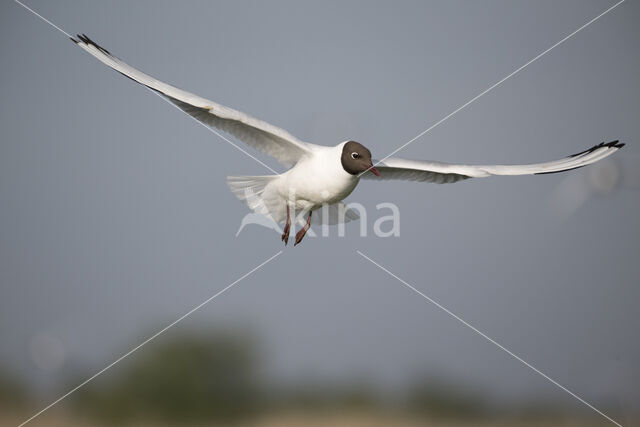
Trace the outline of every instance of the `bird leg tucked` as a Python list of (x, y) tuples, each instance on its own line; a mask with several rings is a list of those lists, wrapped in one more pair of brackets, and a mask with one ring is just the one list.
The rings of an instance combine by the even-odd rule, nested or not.
[(310, 210), (309, 212), (305, 226), (297, 232), (296, 236), (296, 240), (294, 244), (294, 246), (295, 246), (301, 242), (306, 233), (310, 227), (310, 225), (312, 213)]
[(290, 230), (291, 222), (289, 205), (287, 203), (286, 207), (287, 217), (282, 236), (282, 240), (286, 246), (288, 242)]

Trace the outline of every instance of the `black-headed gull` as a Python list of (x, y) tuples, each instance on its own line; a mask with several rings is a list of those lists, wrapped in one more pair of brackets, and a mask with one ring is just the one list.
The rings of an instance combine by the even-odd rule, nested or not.
[[(301, 141), (284, 130), (248, 115), (162, 82), (128, 65), (91, 40), (85, 35), (78, 35), (78, 39), (70, 39), (75, 43), (105, 64), (131, 79), (155, 91), (201, 122), (226, 132), (254, 148), (271, 156), (290, 169), (280, 175), (228, 177), (228, 185), (236, 196), (242, 200), (255, 212), (269, 216), (277, 223), (285, 223), (282, 238), (286, 246), (288, 241), (291, 223), (291, 210), (307, 213), (306, 224), (297, 232), (295, 246), (301, 241), (310, 226), (313, 212), (318, 212), (314, 218), (317, 222), (331, 224), (358, 218), (355, 213), (347, 209), (342, 202), (356, 187), (361, 177), (367, 179), (376, 176), (383, 179), (395, 179), (439, 183), (451, 183), (470, 178), (484, 177), (492, 175), (518, 175), (555, 173), (582, 167), (607, 157), (624, 145), (616, 141), (601, 144), (563, 159), (542, 163), (522, 165), (464, 165), (427, 161), (408, 160), (390, 157), (381, 162), (375, 162), (367, 148), (355, 141), (345, 141), (333, 147), (322, 146)], [(329, 209), (319, 209), (325, 205)]]

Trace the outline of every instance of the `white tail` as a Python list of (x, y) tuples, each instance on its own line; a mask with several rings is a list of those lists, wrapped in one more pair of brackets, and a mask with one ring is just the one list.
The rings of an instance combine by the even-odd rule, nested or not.
[(277, 201), (276, 194), (268, 194), (267, 187), (274, 180), (279, 177), (275, 175), (269, 175), (265, 176), (227, 176), (227, 183), (232, 192), (253, 211), (259, 214), (265, 215), (277, 223), (283, 220), (281, 211), (284, 211), (284, 203), (281, 207)]

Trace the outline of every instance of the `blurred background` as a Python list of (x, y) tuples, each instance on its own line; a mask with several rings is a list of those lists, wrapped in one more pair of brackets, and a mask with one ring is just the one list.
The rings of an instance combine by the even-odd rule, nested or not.
[[(640, 419), (638, 312), (640, 293), (640, 151), (637, 140), (640, 133), (640, 3), (629, 0), (403, 150), (400, 157), (467, 163), (527, 163), (558, 158), (616, 138), (628, 145), (606, 161), (565, 174), (472, 180), (452, 185), (365, 181), (349, 199), (369, 208), (368, 237), (360, 237), (358, 222), (346, 225), (346, 237), (307, 238), (127, 358), (33, 421), (32, 425), (608, 425), (608, 421), (468, 329), (356, 254), (363, 252), (625, 426)], [(104, 66), (20, 6), (8, 1), (0, 5), (0, 305), (0, 423), (15, 426), (283, 248), (275, 231), (251, 224), (235, 235), (247, 210), (226, 187), (225, 176), (269, 173), (258, 164), (139, 86)], [(71, 34), (82, 31), (122, 59), (160, 79), (282, 127), (304, 140), (332, 146), (346, 139), (361, 141), (379, 159), (614, 4), (608, 1), (274, 2), (34, 1), (26, 3)], [(378, 238), (372, 235), (377, 203), (394, 202), (401, 211), (400, 237)], [(273, 159), (251, 152), (276, 170), (282, 170)]]

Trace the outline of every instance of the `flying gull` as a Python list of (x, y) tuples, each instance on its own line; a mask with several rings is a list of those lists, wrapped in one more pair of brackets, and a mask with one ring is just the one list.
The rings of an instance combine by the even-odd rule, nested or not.
[(105, 64), (129, 78), (155, 91), (204, 124), (216, 128), (233, 136), (255, 149), (273, 157), (284, 166), (291, 168), (281, 174), (262, 176), (238, 176), (228, 177), (228, 184), (233, 193), (255, 212), (269, 217), (278, 224), (284, 222), (282, 241), (287, 245), (291, 226), (291, 211), (307, 214), (306, 224), (297, 232), (294, 246), (301, 242), (311, 224), (312, 214), (317, 212), (314, 218), (317, 222), (332, 224), (356, 219), (357, 215), (346, 208), (342, 202), (355, 188), (361, 179), (389, 179), (428, 182), (441, 184), (494, 175), (524, 175), (557, 173), (579, 168), (607, 157), (625, 145), (616, 141), (601, 143), (581, 152), (559, 160), (533, 164), (517, 165), (469, 165), (405, 159), (390, 157), (380, 162), (373, 160), (369, 149), (357, 142), (350, 140), (342, 142), (335, 146), (323, 146), (301, 141), (283, 129), (160, 81), (128, 65), (94, 42), (85, 35), (78, 35), (77, 39), (71, 38), (73, 42)]

